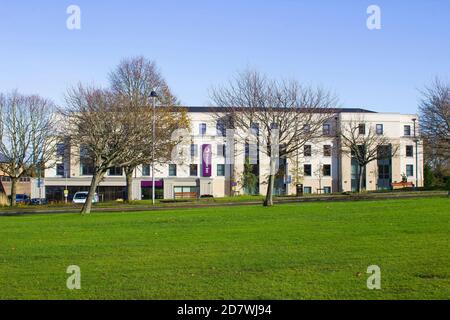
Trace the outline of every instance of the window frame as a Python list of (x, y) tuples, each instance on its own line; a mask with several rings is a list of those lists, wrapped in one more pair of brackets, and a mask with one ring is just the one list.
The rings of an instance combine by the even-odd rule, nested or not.
[[(332, 175), (332, 165), (330, 164), (324, 164), (322, 168), (322, 173), (323, 177), (331, 177)], [(329, 168), (329, 174), (326, 174), (325, 168)]]
[[(312, 177), (312, 165), (310, 164), (304, 164), (303, 173), (305, 177)], [(309, 169), (309, 174), (307, 174), (307, 169), (306, 171), (307, 166)]]
[(365, 135), (366, 133), (366, 124), (364, 123), (360, 123), (358, 126), (358, 131), (359, 135)]
[(205, 123), (200, 123), (199, 126), (199, 135), (204, 136), (207, 134), (207, 124)]
[(191, 144), (190, 150), (191, 156), (191, 158), (194, 158), (198, 156), (198, 144)]
[(411, 135), (411, 125), (404, 125), (403, 134), (406, 137), (410, 137)]
[[(118, 166), (108, 169), (108, 176), (115, 177), (121, 177), (125, 174), (124, 173), (123, 167), (116, 167)], [(113, 175), (111, 172), (113, 169)], [(120, 173), (119, 175), (118, 172), (115, 171), (119, 171)]]
[[(226, 173), (225, 170), (226, 172), (225, 164), (217, 164), (217, 169), (216, 167), (217, 172), (216, 173), (217, 177), (225, 177)], [(220, 171), (219, 168), (222, 168)]]
[[(414, 177), (414, 165), (410, 164), (407, 164), (406, 167), (406, 176), (409, 177)], [(411, 171), (410, 173), (408, 170), (409, 168)]]
[[(56, 176), (61, 177), (65, 177), (65, 167), (64, 163), (57, 163), (56, 166)], [(59, 170), (61, 167), (62, 165), (62, 174), (59, 174)]]
[[(189, 167), (189, 176), (192, 177), (198, 177), (199, 173), (198, 166), (199, 168), (198, 164), (190, 164)], [(195, 174), (193, 174), (193, 168), (195, 168)]]
[(384, 133), (384, 125), (382, 124), (376, 124), (376, 134), (379, 135), (383, 135)]
[(330, 136), (331, 134), (331, 124), (327, 123), (323, 124), (323, 135), (326, 136)]
[[(176, 164), (169, 164), (168, 169), (168, 176), (171, 177), (177, 177), (177, 169), (178, 169)], [(174, 168), (174, 172), (173, 170)]]
[[(312, 155), (312, 145), (304, 145), (303, 152), (304, 157), (311, 157)], [(310, 152), (307, 152), (308, 151)]]
[[(406, 157), (411, 158), (415, 157), (414, 156), (414, 146), (412, 145), (406, 145), (405, 150)], [(410, 153), (408, 152), (410, 149)]]

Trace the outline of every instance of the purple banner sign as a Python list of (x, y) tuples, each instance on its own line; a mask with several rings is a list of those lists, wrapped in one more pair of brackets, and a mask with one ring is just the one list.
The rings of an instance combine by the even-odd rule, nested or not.
[(202, 146), (202, 176), (205, 177), (211, 177), (212, 175), (212, 147), (210, 144), (206, 144)]
[[(152, 186), (152, 181), (142, 181), (141, 183), (141, 187), (144, 188), (151, 188)], [(155, 183), (155, 188), (163, 188), (163, 180), (156, 180)]]

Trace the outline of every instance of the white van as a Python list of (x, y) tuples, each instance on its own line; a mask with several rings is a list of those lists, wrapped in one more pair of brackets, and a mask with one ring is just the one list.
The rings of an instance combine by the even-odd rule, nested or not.
[[(76, 192), (73, 198), (73, 203), (78, 204), (83, 204), (85, 203), (88, 196), (88, 192)], [(93, 198), (92, 203), (97, 203), (99, 202), (99, 198), (97, 193), (96, 192)]]

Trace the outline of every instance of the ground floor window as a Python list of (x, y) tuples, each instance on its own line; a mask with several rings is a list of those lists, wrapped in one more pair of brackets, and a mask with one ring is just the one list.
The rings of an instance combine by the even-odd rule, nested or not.
[(331, 187), (325, 187), (323, 188), (324, 194), (331, 194), (332, 190)]
[[(142, 187), (141, 192), (142, 201), (143, 200), (152, 200), (153, 196), (153, 194), (152, 187)], [(155, 199), (164, 199), (164, 191), (163, 187), (156, 187), (155, 190)]]
[(199, 188), (195, 186), (177, 186), (175, 187), (174, 188), (174, 197), (175, 199), (192, 198), (197, 198), (199, 194)]
[(303, 193), (306, 194), (310, 194), (312, 193), (312, 189), (311, 187), (307, 187), (305, 186), (303, 190)]
[(414, 169), (413, 165), (406, 165), (406, 173), (407, 177), (413, 177), (414, 175)]
[[(97, 188), (97, 193), (101, 202), (106, 201), (115, 201), (119, 199), (125, 199), (126, 195), (126, 186), (101, 186)], [(46, 186), (46, 199), (50, 202), (64, 202), (65, 200), (64, 194), (65, 186)], [(69, 191), (68, 202), (71, 202), (75, 193), (85, 191), (85, 192), (89, 191), (89, 186), (68, 186), (67, 188)]]

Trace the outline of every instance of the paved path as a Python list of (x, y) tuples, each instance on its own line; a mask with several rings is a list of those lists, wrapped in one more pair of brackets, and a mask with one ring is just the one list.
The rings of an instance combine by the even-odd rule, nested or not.
[[(329, 195), (297, 197), (293, 197), (277, 198), (274, 202), (275, 204), (292, 203), (338, 201), (361, 201), (399, 199), (412, 198), (441, 197), (448, 197), (448, 191), (429, 191), (425, 192), (403, 192), (356, 194), (344, 195)], [(167, 204), (167, 205), (148, 206), (140, 205), (120, 205), (108, 207), (94, 207), (92, 212), (131, 212), (154, 211), (159, 211), (179, 209), (191, 209), (200, 208), (223, 207), (262, 205), (262, 201), (235, 201), (237, 202), (211, 203), (203, 203), (197, 202), (174, 205)], [(47, 208), (43, 209), (22, 209), (12, 211), (8, 209), (3, 211), (0, 208), (0, 216), (14, 216), (38, 214), (51, 214), (74, 213), (78, 213), (81, 209), (73, 208)]]

